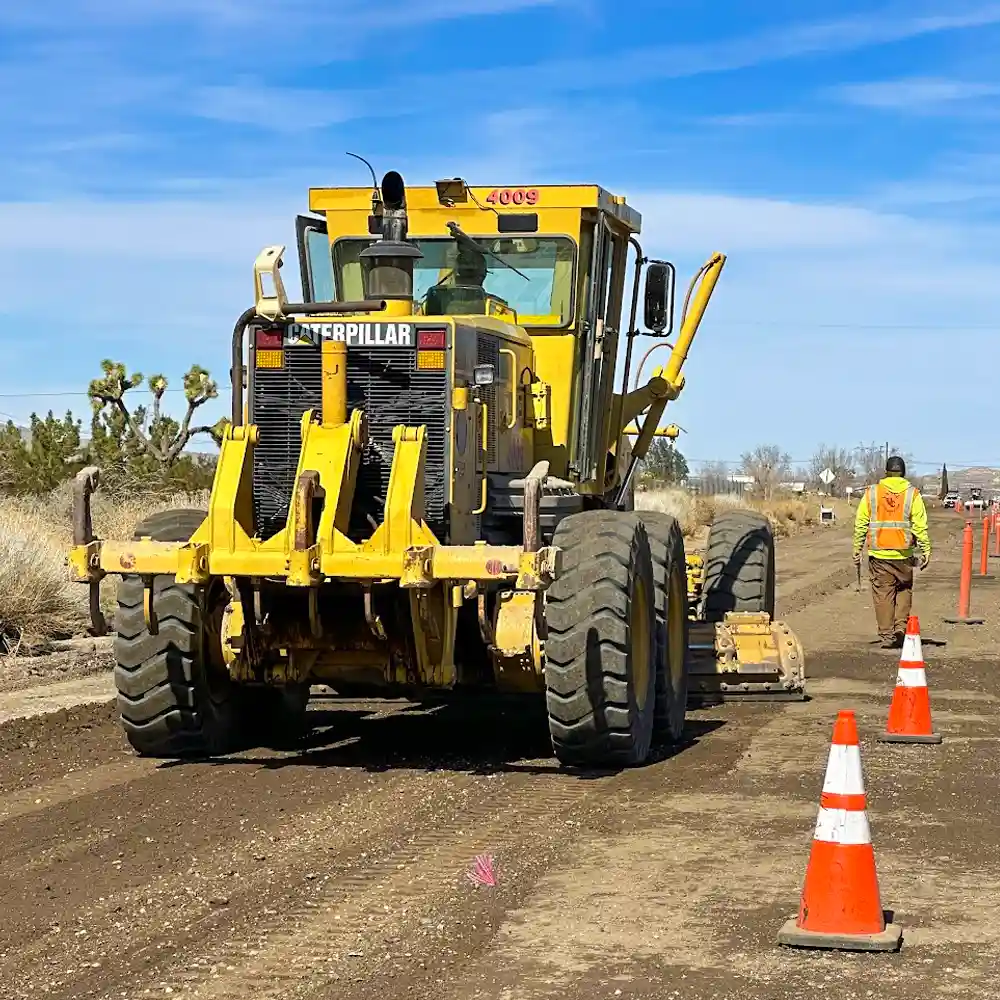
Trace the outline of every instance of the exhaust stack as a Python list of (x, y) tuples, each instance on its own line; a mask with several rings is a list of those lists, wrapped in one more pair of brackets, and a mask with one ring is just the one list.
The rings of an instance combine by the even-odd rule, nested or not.
[(383, 201), (381, 238), (359, 254), (364, 274), (367, 298), (413, 301), (413, 272), (414, 260), (422, 257), (421, 252), (407, 240), (408, 226), (404, 180), (398, 172), (390, 171), (383, 178), (381, 188)]

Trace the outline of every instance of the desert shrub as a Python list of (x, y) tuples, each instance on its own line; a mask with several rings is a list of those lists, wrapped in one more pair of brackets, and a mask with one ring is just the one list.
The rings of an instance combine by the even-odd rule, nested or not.
[(53, 521), (50, 510), (39, 502), (4, 498), (0, 502), (0, 651), (30, 650), (50, 639), (83, 633), (89, 621), (86, 588), (71, 582), (67, 573), (65, 539), (68, 534), (60, 523)]
[(691, 537), (701, 529), (711, 524), (717, 513), (729, 509), (754, 510), (767, 516), (777, 537), (787, 536), (818, 522), (818, 510), (801, 500), (789, 498), (779, 498), (767, 501), (744, 498), (729, 494), (707, 495), (695, 495), (681, 488), (642, 491), (636, 494), (636, 508), (663, 511), (677, 518), (685, 535)]

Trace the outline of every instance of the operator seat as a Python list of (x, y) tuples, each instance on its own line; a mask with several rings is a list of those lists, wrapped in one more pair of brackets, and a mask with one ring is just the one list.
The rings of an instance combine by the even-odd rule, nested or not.
[(486, 304), (487, 295), (481, 285), (435, 285), (427, 291), (424, 315), (485, 315), (487, 311)]

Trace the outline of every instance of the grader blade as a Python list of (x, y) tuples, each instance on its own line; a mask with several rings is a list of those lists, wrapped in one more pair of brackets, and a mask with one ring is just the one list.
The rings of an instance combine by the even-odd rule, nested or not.
[(714, 704), (727, 701), (805, 701), (804, 653), (798, 638), (785, 623), (772, 620), (766, 612), (731, 612), (719, 623), (691, 623), (689, 698), (691, 704)]

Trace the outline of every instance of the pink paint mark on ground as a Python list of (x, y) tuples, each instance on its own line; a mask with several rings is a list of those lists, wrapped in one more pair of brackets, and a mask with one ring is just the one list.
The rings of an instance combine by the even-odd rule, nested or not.
[(466, 878), (475, 885), (496, 887), (498, 874), (493, 857), (486, 854), (476, 856), (471, 870), (466, 873)]

